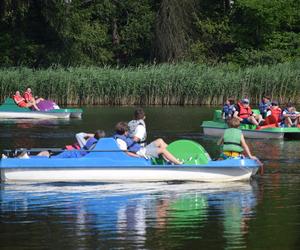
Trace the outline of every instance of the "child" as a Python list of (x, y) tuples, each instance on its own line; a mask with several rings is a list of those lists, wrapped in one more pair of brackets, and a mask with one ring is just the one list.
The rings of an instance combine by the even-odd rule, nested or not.
[(289, 102), (287, 106), (284, 110), (282, 114), (282, 118), (283, 122), (282, 122), (285, 126), (290, 127), (297, 127), (300, 122), (300, 113), (296, 111), (296, 108), (290, 103)]
[(267, 117), (268, 108), (269, 109), (271, 105), (270, 98), (269, 96), (264, 95), (261, 102), (259, 104), (259, 109), (260, 113), (264, 119), (265, 118)]
[(222, 112), (222, 117), (224, 120), (228, 120), (232, 118), (234, 113), (236, 110), (235, 106), (235, 102), (234, 99), (230, 98), (228, 99), (227, 99), (223, 107)]
[(243, 156), (242, 152), (245, 152), (247, 156), (251, 159), (258, 160), (255, 156), (252, 155), (242, 133), (243, 132), (239, 129), (240, 123), (240, 119), (234, 117), (228, 121), (228, 124), (229, 128), (225, 130), (223, 137), (222, 136), (218, 142), (218, 145), (224, 144), (223, 145), (221, 156), (222, 159), (232, 158), (239, 157)]
[(157, 139), (146, 146), (145, 147), (141, 146), (138, 142), (134, 141), (129, 135), (129, 128), (127, 123), (125, 122), (118, 122), (115, 129), (116, 134), (114, 136), (121, 150), (127, 151), (126, 153), (130, 156), (136, 157), (153, 158), (158, 158), (160, 154), (161, 155), (167, 160), (175, 164), (182, 164), (182, 162), (181, 162), (174, 157), (166, 148), (168, 146), (161, 138)]

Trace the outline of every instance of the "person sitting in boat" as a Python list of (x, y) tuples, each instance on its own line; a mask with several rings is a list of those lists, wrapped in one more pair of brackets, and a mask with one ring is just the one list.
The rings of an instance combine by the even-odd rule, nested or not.
[(27, 103), (23, 97), (21, 96), (20, 91), (16, 91), (14, 97), (13, 95), (13, 99), (18, 106), (24, 108), (24, 107), (29, 108), (34, 108), (34, 109), (39, 111), (39, 108), (37, 107), (35, 102), (31, 102)]
[[(96, 145), (99, 139), (105, 137), (105, 132), (102, 130), (98, 130), (93, 134), (80, 133), (76, 134), (76, 138), (78, 139), (79, 137), (80, 141), (78, 141), (78, 142), (81, 148), (80, 150), (76, 150), (74, 147), (75, 150), (69, 150), (61, 152), (60, 154), (51, 156), (51, 158), (79, 158), (84, 156), (88, 154), (90, 150), (92, 150)], [(81, 137), (82, 135), (82, 139)]]
[(129, 128), (129, 135), (134, 141), (138, 143), (142, 146), (145, 146), (146, 144), (146, 137), (147, 137), (145, 120), (146, 118), (144, 110), (141, 108), (137, 108), (134, 112), (134, 119), (129, 122), (128, 124)]
[(271, 106), (268, 109), (267, 113), (267, 117), (265, 119), (264, 125), (276, 124), (276, 126), (280, 125), (281, 120), (282, 110), (279, 106), (277, 100), (276, 102), (275, 100), (271, 102)]
[(259, 104), (259, 109), (260, 113), (264, 119), (265, 118), (267, 117), (267, 113), (271, 105), (270, 97), (266, 95), (264, 95), (261, 102)]
[(231, 98), (230, 98), (228, 99), (227, 99), (223, 107), (222, 112), (222, 117), (224, 120), (228, 120), (232, 118), (234, 113), (236, 110), (235, 104), (235, 100)]
[(241, 124), (253, 124), (257, 126), (258, 126), (264, 121), (261, 115), (258, 115), (253, 113), (251, 108), (249, 105), (249, 99), (245, 98), (246, 99), (242, 99), (236, 106), (236, 110), (234, 113), (233, 117), (235, 117), (239, 119)]
[(182, 164), (182, 162), (181, 162), (174, 157), (167, 149), (167, 145), (161, 138), (157, 139), (146, 146), (144, 147), (142, 146), (138, 143), (133, 140), (129, 135), (129, 128), (127, 123), (125, 122), (120, 122), (116, 124), (114, 137), (120, 149), (126, 151), (126, 152), (129, 156), (136, 157), (143, 157), (147, 159), (152, 158), (158, 158), (160, 154), (161, 155), (167, 160), (175, 164)]
[(287, 107), (286, 107), (282, 113), (282, 122), (285, 126), (290, 127), (297, 127), (300, 122), (300, 113), (296, 111), (296, 110), (295, 106), (291, 103), (288, 103)]
[(248, 157), (255, 160), (259, 160), (256, 157), (252, 155), (243, 135), (241, 130), (239, 128), (240, 124), (240, 120), (238, 118), (234, 117), (232, 119), (228, 120), (228, 124), (229, 128), (225, 129), (224, 134), (220, 139), (218, 142), (218, 145), (223, 145), (222, 149), (221, 158), (224, 159), (230, 158), (241, 157), (243, 156), (243, 152), (245, 152)]
[(29, 87), (27, 87), (26, 90), (23, 95), (24, 98), (27, 103), (33, 103), (38, 104), (39, 102), (45, 100), (42, 98), (37, 98), (33, 97), (31, 88)]

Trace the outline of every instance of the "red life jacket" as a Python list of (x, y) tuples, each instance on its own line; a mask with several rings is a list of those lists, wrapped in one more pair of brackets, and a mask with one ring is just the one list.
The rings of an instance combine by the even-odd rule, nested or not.
[(24, 95), (24, 100), (25, 98), (26, 102), (29, 102), (33, 100), (33, 98), (32, 93), (31, 93), (27, 91), (25, 91), (23, 97)]
[(64, 147), (68, 150), (80, 150), (81, 149), (79, 144), (77, 143), (75, 143), (71, 145), (67, 145)]
[(281, 121), (281, 114), (282, 112), (281, 108), (277, 107), (279, 108), (270, 107), (271, 115), (275, 117), (276, 121), (279, 122)]
[(249, 105), (246, 109), (239, 101), (238, 104), (240, 110), (238, 115), (239, 117), (245, 119), (243, 118), (247, 118), (252, 115), (253, 112), (252, 111)]
[(17, 105), (21, 107), (26, 107), (26, 103), (24, 98), (22, 96), (14, 95), (13, 98)]

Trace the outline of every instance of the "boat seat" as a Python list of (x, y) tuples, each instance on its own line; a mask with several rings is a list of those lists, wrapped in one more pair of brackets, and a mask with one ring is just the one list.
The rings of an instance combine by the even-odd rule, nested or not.
[(115, 139), (111, 137), (109, 138), (100, 138), (93, 150), (85, 156), (82, 158), (105, 158), (112, 159), (118, 161), (124, 162), (128, 162), (128, 164), (136, 165), (140, 164), (141, 165), (151, 165), (150, 161), (143, 158), (138, 158), (129, 156), (124, 152), (120, 149)]
[(3, 104), (8, 105), (12, 105), (16, 106), (16, 104), (12, 98), (6, 98)]

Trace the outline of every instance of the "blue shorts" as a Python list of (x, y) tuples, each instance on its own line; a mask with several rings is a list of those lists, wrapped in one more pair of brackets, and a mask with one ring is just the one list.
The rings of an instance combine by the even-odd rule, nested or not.
[(240, 122), (243, 124), (251, 124), (253, 123), (249, 122), (248, 118), (242, 118), (244, 119)]

